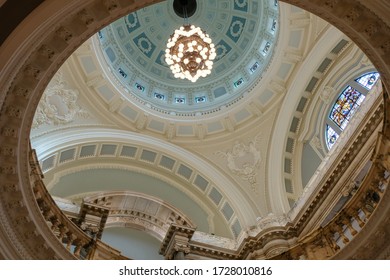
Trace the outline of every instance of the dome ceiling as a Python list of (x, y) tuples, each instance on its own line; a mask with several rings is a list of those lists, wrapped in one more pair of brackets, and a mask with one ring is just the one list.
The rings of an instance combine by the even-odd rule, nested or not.
[[(236, 238), (242, 230), (256, 223), (258, 217), (264, 217), (269, 213), (286, 213), (302, 192), (301, 183), (293, 181), (301, 173), (291, 164), (301, 160), (300, 143), (285, 145), (286, 137), (291, 142), (299, 132), (288, 127), (291, 119), (303, 116), (303, 109), (294, 110), (304, 95), (308, 104), (309, 93), (304, 91), (311, 77), (326, 56), (340, 40), (343, 35), (322, 21), (299, 9), (282, 4), (275, 6), (275, 1), (199, 1), (199, 7), (191, 19), (211, 36), (216, 46), (223, 40), (232, 48), (215, 63), (215, 72), (209, 77), (199, 79), (197, 83), (170, 78), (170, 69), (156, 60), (160, 51), (164, 51), (167, 37), (184, 22), (172, 9), (173, 0), (148, 7), (125, 17), (107, 27), (87, 41), (70, 57), (48, 87), (38, 112), (44, 112), (42, 120), (36, 118), (31, 140), (44, 167), (47, 186), (55, 186), (56, 180), (84, 167), (98, 170), (103, 167), (115, 170), (129, 165), (129, 159), (136, 167), (133, 171), (152, 176), (162, 176), (179, 180), (173, 187), (188, 191), (189, 198), (202, 205), (206, 202), (219, 232), (212, 231), (220, 236)], [(235, 43), (228, 35), (237, 25), (232, 18), (245, 19), (242, 30)], [(146, 41), (135, 39), (142, 34), (156, 47), (149, 58), (142, 50)], [(180, 94), (193, 101), (182, 104), (173, 103), (174, 97)], [(194, 102), (195, 98), (207, 92), (206, 101), (198, 104)], [(217, 98), (215, 94), (217, 88), (224, 88), (227, 93)], [(267, 54), (263, 54), (264, 42), (272, 42)], [(168, 97), (164, 100), (158, 99), (153, 94), (158, 91)], [(242, 77), (244, 82), (236, 89), (233, 82)], [(152, 69), (160, 69), (164, 75), (154, 75)], [(260, 63), (253, 74), (250, 69), (256, 62)], [(129, 33), (129, 24), (140, 25)], [(140, 136), (145, 136), (135, 149), (135, 143)], [(279, 110), (283, 104), (288, 104), (289, 110)], [(271, 33), (274, 19), (278, 29)], [(125, 46), (130, 46), (133, 51), (131, 56)], [(214, 21), (206, 19), (208, 14), (213, 15)], [(73, 117), (61, 122), (68, 113)], [(242, 56), (232, 62), (235, 53)], [(167, 169), (165, 162), (175, 163)], [(262, 16), (254, 16), (254, 8)], [(255, 24), (254, 31), (250, 32), (251, 23)], [(165, 150), (161, 150), (168, 142), (170, 146)], [(125, 78), (120, 74), (119, 69), (125, 72)], [(140, 85), (144, 90), (137, 89), (136, 83)], [(298, 66), (309, 61), (304, 68)], [(220, 65), (226, 67), (218, 72)], [(125, 35), (121, 40), (121, 29)], [(207, 232), (214, 227), (210, 224)], [(162, 29), (164, 20), (167, 25)]]
[(187, 113), (195, 115), (208, 114), (222, 105), (228, 106), (240, 98), (253, 82), (259, 78), (270, 62), (277, 34), (278, 10), (277, 1), (244, 0), (226, 1), (197, 1), (197, 8), (193, 16), (188, 19), (189, 23), (200, 27), (208, 33), (216, 47), (217, 54), (211, 75), (199, 79), (195, 84), (188, 81), (174, 78), (164, 59), (167, 40), (172, 33), (183, 24), (184, 20), (173, 11), (173, 0), (169, 0), (143, 9), (123, 17), (102, 30), (98, 34), (99, 40), (95, 40), (95, 47), (101, 50), (101, 63), (108, 66), (111, 77), (125, 89), (121, 92), (126, 99), (137, 100), (149, 107), (161, 113), (172, 115)]

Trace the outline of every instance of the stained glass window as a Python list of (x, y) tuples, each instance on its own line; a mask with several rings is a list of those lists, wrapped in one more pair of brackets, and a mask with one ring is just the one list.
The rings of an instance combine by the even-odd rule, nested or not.
[(355, 112), (359, 107), (364, 100), (365, 96), (349, 85), (341, 94), (334, 105), (332, 109), (330, 114), (330, 118), (343, 130), (344, 130), (351, 118)]
[(373, 73), (368, 73), (362, 76), (355, 80), (357, 82), (367, 89), (370, 90), (371, 90), (373, 86), (374, 86), (378, 79), (380, 75), (376, 72), (371, 72)]
[[(347, 84), (345, 89), (341, 93), (334, 104), (331, 108), (329, 116), (329, 119), (326, 120), (325, 138), (328, 149), (331, 149), (339, 137), (340, 133), (344, 130), (355, 113), (361, 105), (365, 98), (369, 93), (369, 92), (374, 86), (380, 77), (379, 73), (375, 71), (364, 74), (357, 78), (354, 78), (349, 85)], [(355, 87), (350, 86), (355, 84), (356, 81), (361, 87)], [(358, 88), (359, 90), (355, 89)]]
[(327, 144), (329, 149), (333, 148), (332, 147), (335, 143), (339, 136), (332, 128), (331, 126), (327, 125), (326, 134)]

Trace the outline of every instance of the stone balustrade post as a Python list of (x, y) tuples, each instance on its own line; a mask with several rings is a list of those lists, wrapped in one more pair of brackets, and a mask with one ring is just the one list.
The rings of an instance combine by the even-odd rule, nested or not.
[(59, 227), (59, 233), (58, 238), (62, 243), (62, 241), (65, 236), (65, 234), (69, 231), (64, 225), (60, 224)]
[(74, 234), (70, 233), (68, 234), (67, 235), (67, 243), (66, 247), (69, 251), (70, 250), (73, 243), (73, 241), (75, 241), (77, 237)]
[(80, 257), (81, 250), (84, 244), (81, 241), (77, 240), (76, 239), (75, 246), (74, 254), (77, 258), (81, 258)]
[(351, 216), (350, 216), (346, 214), (342, 217), (341, 221), (349, 230), (352, 236), (354, 236), (358, 233), (356, 229), (352, 226), (352, 223)]
[(363, 228), (365, 224), (365, 223), (361, 218), (359, 215), (359, 210), (355, 208), (351, 208), (353, 209), (349, 209), (347, 213), (348, 213), (349, 216), (357, 222), (360, 228)]

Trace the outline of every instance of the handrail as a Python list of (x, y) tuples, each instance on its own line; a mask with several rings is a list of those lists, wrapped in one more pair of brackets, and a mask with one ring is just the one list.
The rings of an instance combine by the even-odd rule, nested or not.
[(67, 217), (56, 204), (52, 197), (47, 190), (42, 179), (43, 179), (43, 174), (40, 168), (35, 151), (36, 150), (30, 149), (30, 159), (29, 163), (30, 167), (30, 178), (36, 200), (43, 217), (53, 233), (57, 238), (74, 257), (78, 259), (129, 259), (121, 254), (121, 252), (115, 249), (99, 240), (96, 240), (87, 234)]

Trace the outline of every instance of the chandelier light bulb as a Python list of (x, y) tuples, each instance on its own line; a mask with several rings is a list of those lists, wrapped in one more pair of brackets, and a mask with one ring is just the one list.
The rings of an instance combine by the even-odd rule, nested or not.
[(167, 64), (171, 66), (171, 70), (175, 78), (187, 79), (195, 83), (199, 77), (205, 77), (211, 73), (210, 69), (212, 68), (213, 63), (212, 61), (216, 58), (215, 47), (210, 37), (203, 31), (200, 28), (193, 25), (184, 25), (174, 32), (168, 40), (167, 44), (167, 48), (165, 51), (165, 60)]

